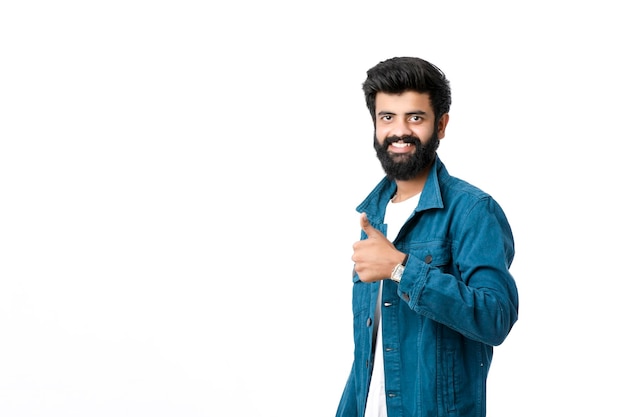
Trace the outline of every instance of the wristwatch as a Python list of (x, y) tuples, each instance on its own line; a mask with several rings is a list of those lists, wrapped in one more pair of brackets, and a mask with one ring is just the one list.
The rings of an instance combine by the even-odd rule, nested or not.
[(392, 271), (390, 278), (392, 280), (396, 282), (400, 282), (405, 269), (405, 268), (409, 255), (407, 254), (404, 259), (402, 263), (396, 265)]

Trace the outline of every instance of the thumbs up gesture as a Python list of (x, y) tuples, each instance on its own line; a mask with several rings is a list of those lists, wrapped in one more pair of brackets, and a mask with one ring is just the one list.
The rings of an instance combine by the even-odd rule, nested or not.
[(393, 244), (378, 230), (370, 224), (366, 214), (362, 213), (360, 217), (360, 226), (368, 238), (354, 243), (352, 260), (355, 264), (354, 268), (361, 281), (366, 282), (372, 282), (389, 278), (394, 267), (404, 260), (405, 254), (397, 250)]

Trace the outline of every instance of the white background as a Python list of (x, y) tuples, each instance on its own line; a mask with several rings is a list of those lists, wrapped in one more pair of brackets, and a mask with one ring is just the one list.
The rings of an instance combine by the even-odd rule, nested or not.
[(360, 89), (367, 69), (384, 59), (401, 55), (420, 56), (443, 68), (451, 81), (453, 97), (450, 125), (439, 152), (451, 174), (468, 180), (493, 195), (505, 209), (515, 234), (517, 254), (512, 270), (519, 284), (520, 318), (506, 342), (496, 348), (487, 390), (489, 416), (620, 415), (623, 411), (623, 253), (624, 105), (623, 21), (618, 2), (374, 1), (255, 2), (129, 1), (5, 1), (0, 8), (0, 417), (60, 416), (186, 416), (333, 416), (351, 364), (351, 245), (360, 236), (354, 208), (383, 174), (371, 146), (372, 126)]

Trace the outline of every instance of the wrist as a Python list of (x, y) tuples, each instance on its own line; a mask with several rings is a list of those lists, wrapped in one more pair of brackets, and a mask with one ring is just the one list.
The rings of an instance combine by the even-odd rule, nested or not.
[(401, 262), (396, 265), (393, 269), (390, 276), (390, 279), (394, 281), (399, 283), (401, 280), (406, 264), (408, 260), (409, 254), (403, 254), (403, 258)]

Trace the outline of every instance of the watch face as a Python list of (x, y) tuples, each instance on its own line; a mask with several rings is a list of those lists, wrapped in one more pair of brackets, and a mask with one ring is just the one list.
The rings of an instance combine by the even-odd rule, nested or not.
[(393, 269), (393, 270), (390, 278), (395, 281), (398, 282), (401, 280), (404, 270), (405, 269), (403, 265), (399, 264)]

